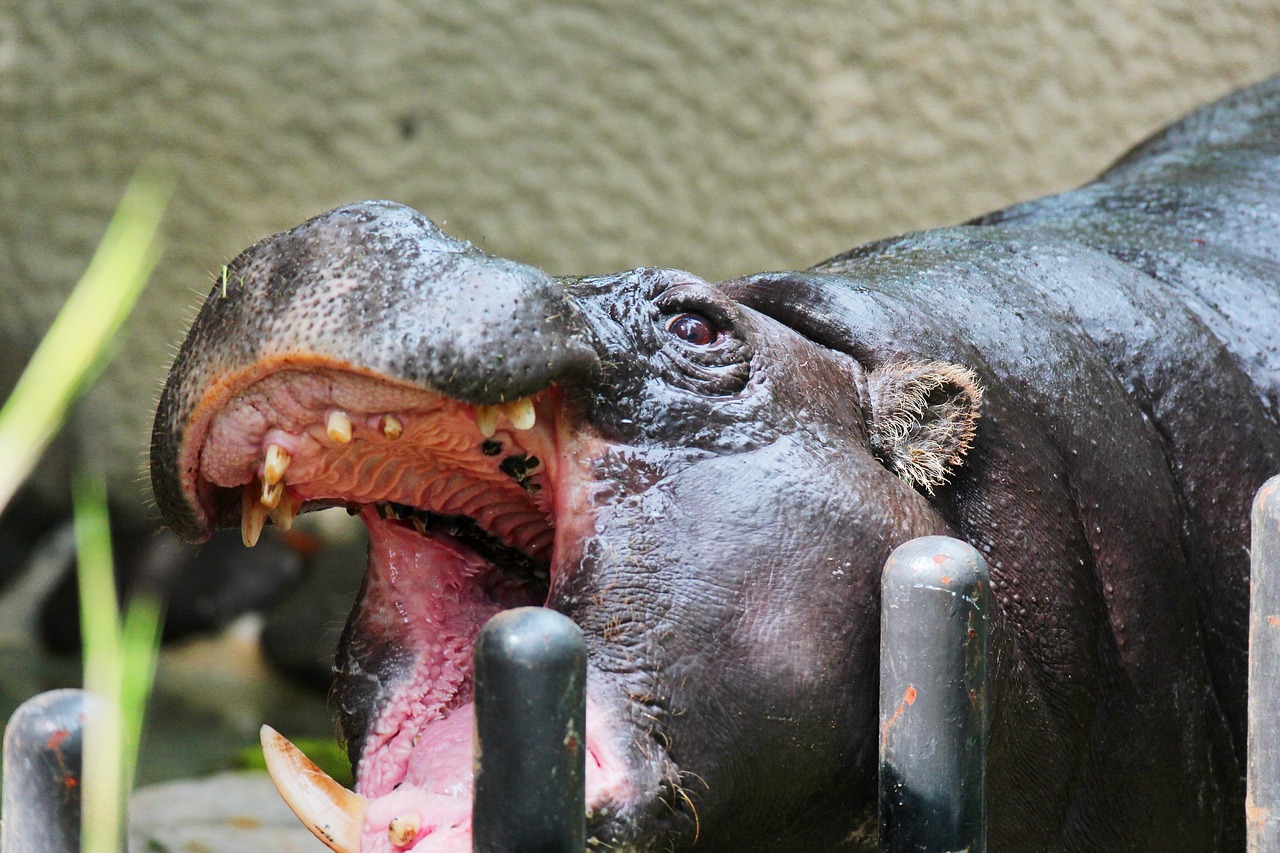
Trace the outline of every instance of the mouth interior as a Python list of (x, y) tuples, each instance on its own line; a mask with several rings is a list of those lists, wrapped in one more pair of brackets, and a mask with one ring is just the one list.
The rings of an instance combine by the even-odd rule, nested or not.
[(558, 391), (552, 388), (530, 398), (496, 407), (473, 406), (419, 388), (338, 370), (279, 370), (238, 391), (213, 415), (199, 453), (197, 490), (209, 515), (225, 525), (238, 515), (248, 543), (267, 517), (286, 528), (298, 512), (337, 504), (359, 515), (370, 534), (369, 570), (338, 657), (336, 693), (361, 793), (372, 798), (388, 796), (402, 786), (421, 787), (427, 796), (470, 797), (472, 650), (478, 629), (494, 614), (510, 607), (544, 604), (556, 572), (557, 501), (561, 498), (561, 454), (557, 444)]

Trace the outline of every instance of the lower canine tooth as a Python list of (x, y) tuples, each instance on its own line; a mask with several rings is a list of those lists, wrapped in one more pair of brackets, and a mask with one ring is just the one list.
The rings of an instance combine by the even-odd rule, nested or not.
[(402, 849), (408, 847), (416, 838), (421, 825), (421, 817), (420, 813), (412, 812), (393, 819), (388, 824), (388, 838), (393, 846)]
[(341, 853), (356, 853), (360, 848), (361, 834), (368, 802), (364, 797), (345, 788), (329, 777), (283, 736), (264, 724), (260, 734), (267, 769), (282, 798), (299, 819), (315, 836), (332, 850)]
[(499, 411), (498, 407), (478, 405), (473, 410), (475, 422), (482, 437), (487, 438), (491, 437), (496, 433)]
[(326, 423), (326, 433), (331, 440), (338, 444), (348, 443), (352, 437), (352, 423), (346, 413), (339, 410), (335, 410), (329, 413)]
[(502, 410), (514, 427), (519, 430), (527, 430), (533, 428), (536, 422), (536, 412), (532, 400), (528, 398), (523, 398), (501, 406)]
[(268, 514), (268, 509), (261, 504), (261, 487), (256, 478), (242, 488), (242, 516), (241, 520), (242, 534), (242, 541), (246, 547), (254, 547), (259, 538)]

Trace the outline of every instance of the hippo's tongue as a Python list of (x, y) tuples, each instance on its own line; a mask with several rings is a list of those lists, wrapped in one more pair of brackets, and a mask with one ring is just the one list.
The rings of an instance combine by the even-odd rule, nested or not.
[(474, 704), (468, 703), (451, 712), (449, 716), (426, 727), (410, 755), (405, 782), (386, 794), (370, 801), (365, 816), (360, 849), (362, 853), (387, 853), (407, 849), (423, 853), (430, 851), (471, 851), (472, 753)]

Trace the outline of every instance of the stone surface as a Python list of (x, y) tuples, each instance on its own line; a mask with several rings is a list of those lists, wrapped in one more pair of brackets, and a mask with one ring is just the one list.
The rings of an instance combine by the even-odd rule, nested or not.
[(133, 853), (318, 853), (328, 849), (306, 830), (279, 797), (268, 777), (262, 773), (225, 773), (206, 778), (163, 783), (139, 789), (131, 800), (128, 849)]
[[(730, 4), (677, 0), (530, 4), (499, 0), (470, 3), (382, 2), (358, 8), (336, 0), (192, 0), (188, 3), (28, 0), (0, 5), (0, 143), (7, 180), (0, 182), (0, 340), (4, 351), (27, 352), (81, 272), (129, 175), (145, 159), (169, 165), (182, 175), (166, 224), (167, 254), (122, 344), (123, 352), (77, 417), (75, 446), (110, 465), (114, 487), (144, 515), (137, 471), (149, 429), (153, 395), (189, 310), (223, 262), (252, 241), (343, 202), (385, 196), (408, 203), (493, 252), (563, 272), (600, 272), (642, 264), (671, 265), (709, 276), (808, 265), (869, 238), (958, 220), (1087, 179), (1139, 138), (1199, 102), (1279, 69), (1280, 8), (1264, 0), (1212, 5), (1188, 0), (1000, 4), (791, 0)], [(60, 489), (58, 459), (50, 459), (41, 481)], [(9, 358), (0, 367), (1, 394), (17, 364)]]

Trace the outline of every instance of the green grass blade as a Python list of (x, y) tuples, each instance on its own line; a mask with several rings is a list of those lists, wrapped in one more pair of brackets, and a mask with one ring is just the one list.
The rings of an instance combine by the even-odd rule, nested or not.
[(121, 641), (117, 609), (105, 484), (100, 476), (82, 475), (73, 485), (73, 497), (82, 636), (85, 653), (85, 689), (104, 699), (98, 713), (89, 717), (86, 727), (82, 777), (82, 852), (87, 853), (120, 853), (124, 827), (122, 719), (119, 692), (122, 673)]
[(132, 790), (146, 708), (155, 676), (163, 615), (162, 608), (154, 596), (144, 593), (131, 597), (124, 620), (121, 647), (122, 668), (120, 690), (123, 786), (126, 794)]
[(131, 600), (122, 625), (118, 614), (105, 486), (100, 474), (82, 474), (73, 485), (82, 633), (85, 657), (84, 688), (103, 699), (100, 715), (91, 718), (87, 727), (83, 764), (82, 815), (82, 853), (119, 853), (123, 848), (128, 797), (131, 792), (143, 722), (156, 668), (161, 622), (161, 608), (153, 597), (144, 594)]
[(159, 222), (174, 187), (173, 179), (142, 171), (130, 183), (91, 262), (36, 351), (0, 413), (0, 511), (38, 461), (39, 456), (64, 419), (68, 408), (102, 364), (106, 347), (134, 305), (161, 253), (157, 237)]

